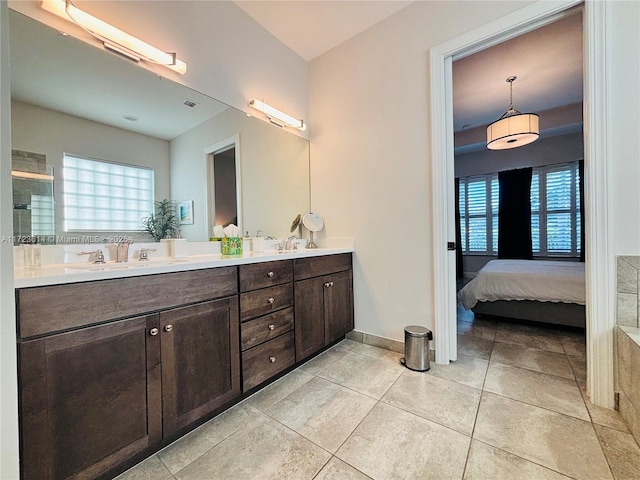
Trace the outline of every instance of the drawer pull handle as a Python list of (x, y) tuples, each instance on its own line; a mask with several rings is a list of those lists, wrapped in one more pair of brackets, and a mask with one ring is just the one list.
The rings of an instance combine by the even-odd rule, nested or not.
[(164, 330), (167, 332), (171, 332), (173, 328), (174, 327), (170, 324), (164, 327)]
[(269, 304), (273, 304), (275, 301), (276, 300), (272, 297), (270, 297), (269, 299), (268, 297), (268, 302)]
[(268, 324), (268, 328), (271, 332), (272, 331), (275, 329), (275, 325), (274, 324), (270, 324), (269, 326)]
[(150, 329), (149, 333), (151, 336), (155, 336), (158, 335), (159, 331), (158, 328), (153, 328), (151, 329)]
[(269, 359), (270, 363), (275, 363), (276, 359), (275, 356), (270, 356)]
[(269, 271), (267, 275), (269, 278), (273, 278), (274, 277), (274, 273), (273, 271)]

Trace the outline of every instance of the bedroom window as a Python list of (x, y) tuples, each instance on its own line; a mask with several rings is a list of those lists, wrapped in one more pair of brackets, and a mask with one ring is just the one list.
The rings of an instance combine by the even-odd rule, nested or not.
[[(580, 212), (579, 175), (578, 162), (533, 167), (531, 191), (533, 255), (537, 257), (562, 256), (568, 257), (579, 256), (581, 251), (580, 238), (581, 221)], [(498, 214), (499, 192), (498, 175), (490, 174), (461, 178), (459, 191), (460, 221), (462, 250), (464, 255), (498, 255)]]
[(497, 174), (460, 178), (459, 200), (460, 208), (460, 222), (462, 237), (462, 248), (464, 254), (491, 255), (497, 254), (498, 232), (498, 178)]
[(141, 218), (145, 217), (154, 210), (154, 171), (148, 168), (119, 164), (64, 154), (63, 159), (63, 210), (65, 231), (136, 231), (140, 229)]
[(579, 256), (581, 247), (580, 242), (580, 203), (578, 162), (534, 168), (533, 173), (531, 190), (533, 251), (535, 256)]

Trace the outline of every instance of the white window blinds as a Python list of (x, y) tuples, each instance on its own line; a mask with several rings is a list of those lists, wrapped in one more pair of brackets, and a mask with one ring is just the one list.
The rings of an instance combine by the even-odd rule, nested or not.
[(141, 220), (154, 210), (154, 178), (152, 169), (106, 162), (64, 154), (63, 163), (63, 208), (65, 231), (136, 231), (140, 229)]
[[(579, 256), (581, 247), (580, 242), (580, 231), (581, 225), (578, 162), (534, 167), (530, 194), (532, 211), (531, 219), (533, 252), (535, 256)], [(461, 178), (459, 194), (461, 233), (463, 254), (497, 255), (498, 243), (499, 185), (496, 173), (486, 175)]]

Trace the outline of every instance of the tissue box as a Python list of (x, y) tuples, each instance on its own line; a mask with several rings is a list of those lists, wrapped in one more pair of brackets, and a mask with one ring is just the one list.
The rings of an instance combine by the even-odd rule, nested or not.
[(243, 239), (239, 237), (222, 237), (221, 251), (222, 255), (243, 255)]

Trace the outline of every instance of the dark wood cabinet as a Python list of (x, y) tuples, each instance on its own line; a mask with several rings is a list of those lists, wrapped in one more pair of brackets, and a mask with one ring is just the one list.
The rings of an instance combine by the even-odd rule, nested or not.
[(192, 426), (295, 365), (341, 337), (353, 328), (353, 299), (351, 253), (163, 274), (17, 289), (16, 294), (18, 331), (21, 473), (23, 479), (95, 478), (115, 473), (127, 463), (161, 447)]
[(247, 392), (295, 364), (293, 304), (293, 263), (290, 259), (239, 266), (240, 296), (241, 345), (242, 351), (242, 390)]
[[(294, 285), (295, 331), (296, 361), (304, 360), (327, 345), (339, 339), (354, 328), (353, 295), (353, 288), (351, 264), (351, 254), (324, 257), (313, 257), (296, 260), (295, 269), (296, 279), (303, 278), (296, 281)], [(332, 270), (337, 270), (329, 274)]]
[(160, 313), (160, 328), (162, 368), (163, 432), (166, 436), (192, 423), (233, 399), (240, 394), (239, 335), (238, 322), (238, 300), (236, 296), (223, 299), (166, 311)]
[(331, 343), (346, 335), (350, 331), (354, 329), (353, 293), (352, 270), (340, 272), (330, 276), (325, 283), (324, 297), (325, 321), (325, 336), (327, 344)]
[(93, 478), (161, 440), (160, 341), (148, 332), (158, 327), (158, 315), (135, 318), (19, 343), (21, 404), (21, 467), (23, 479)]

